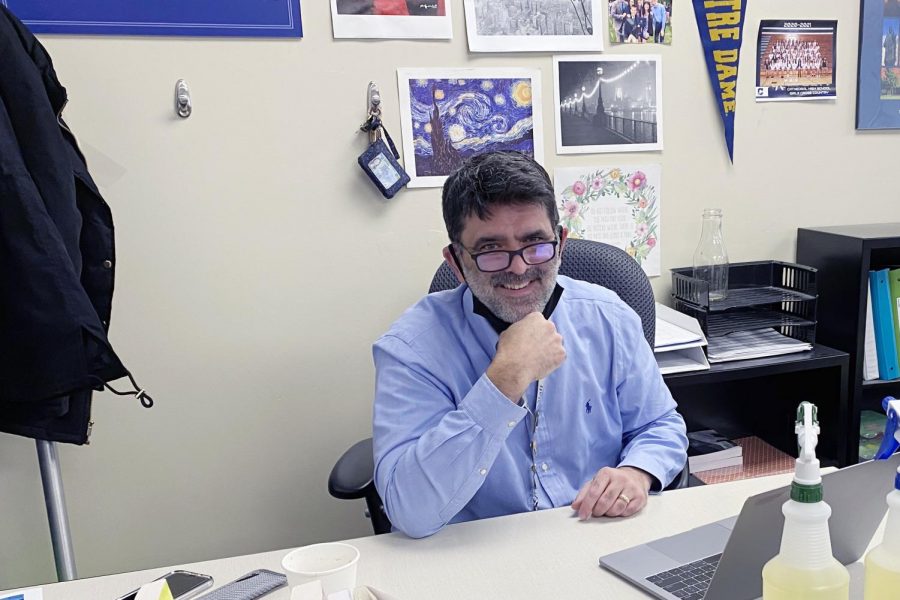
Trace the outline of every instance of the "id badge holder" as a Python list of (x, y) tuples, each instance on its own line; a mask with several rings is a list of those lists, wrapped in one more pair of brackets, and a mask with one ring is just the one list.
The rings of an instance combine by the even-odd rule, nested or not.
[(389, 134), (381, 121), (380, 94), (374, 83), (370, 81), (367, 96), (368, 118), (359, 129), (369, 134), (369, 146), (358, 158), (359, 165), (385, 198), (390, 199), (411, 180), (399, 161), (399, 153)]
[(390, 147), (381, 136), (376, 134), (375, 139), (370, 141), (370, 145), (358, 158), (359, 165), (376, 186), (385, 198), (390, 199), (409, 182), (410, 178), (398, 161), (399, 155), (389, 137), (387, 139)]

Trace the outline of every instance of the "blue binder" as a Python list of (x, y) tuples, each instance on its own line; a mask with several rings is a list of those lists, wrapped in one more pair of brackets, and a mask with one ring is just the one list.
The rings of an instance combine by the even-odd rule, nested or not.
[(898, 355), (893, 323), (894, 318), (889, 281), (889, 268), (877, 271), (870, 271), (869, 275), (877, 351), (877, 357), (880, 380), (890, 380), (900, 378), (900, 364), (898, 364)]

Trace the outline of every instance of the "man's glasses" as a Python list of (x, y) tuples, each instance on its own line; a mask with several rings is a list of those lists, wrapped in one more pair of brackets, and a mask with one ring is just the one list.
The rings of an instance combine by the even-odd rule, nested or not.
[(511, 264), (514, 256), (520, 256), (527, 265), (537, 265), (545, 263), (553, 259), (556, 255), (556, 248), (559, 242), (555, 240), (548, 242), (539, 242), (525, 246), (515, 251), (495, 250), (474, 254), (463, 248), (471, 257), (480, 271), (488, 273), (506, 270)]

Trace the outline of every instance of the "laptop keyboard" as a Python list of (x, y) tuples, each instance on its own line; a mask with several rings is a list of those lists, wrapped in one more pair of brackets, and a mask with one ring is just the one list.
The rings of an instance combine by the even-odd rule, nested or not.
[(682, 600), (702, 600), (708, 588), (722, 554), (721, 553), (697, 561), (647, 577), (646, 580)]

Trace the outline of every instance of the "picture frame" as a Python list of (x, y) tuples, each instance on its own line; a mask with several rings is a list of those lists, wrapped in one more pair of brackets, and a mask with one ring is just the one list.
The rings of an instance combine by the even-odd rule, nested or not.
[(568, 230), (570, 239), (588, 239), (602, 242), (622, 249), (638, 263), (648, 277), (660, 276), (662, 244), (661, 226), (662, 166), (658, 164), (623, 165), (616, 162), (603, 165), (572, 167), (559, 167), (554, 170), (554, 188), (561, 224)]
[(557, 122), (556, 133), (557, 154), (579, 154), (621, 152), (656, 151), (663, 149), (662, 59), (660, 55), (647, 54), (635, 55), (554, 55), (554, 104)]
[(543, 164), (543, 133), (541, 87), (541, 73), (537, 68), (398, 68), (398, 86), (403, 144), (404, 166), (411, 179), (408, 187), (441, 187), (448, 175), (470, 156), (501, 150), (519, 151), (531, 156), (539, 163)]
[(451, 0), (430, 0), (399, 2), (384, 5), (380, 5), (372, 0), (331, 0), (333, 34), (336, 39), (356, 38), (361, 39), (452, 39), (453, 35), (452, 27)]
[(548, 0), (531, 14), (519, 14), (520, 0), (464, 0), (466, 27), (470, 52), (524, 52), (603, 51), (606, 26), (605, 17), (607, 0), (581, 0), (577, 3), (566, 0)]
[(900, 0), (861, 0), (857, 94), (856, 130), (900, 129)]

